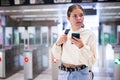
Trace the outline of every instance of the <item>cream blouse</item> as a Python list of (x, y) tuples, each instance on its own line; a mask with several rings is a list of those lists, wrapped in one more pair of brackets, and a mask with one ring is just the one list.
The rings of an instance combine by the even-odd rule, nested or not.
[[(69, 32), (67, 35), (68, 39), (67, 40), (63, 45), (61, 49), (61, 46), (57, 46), (55, 43), (52, 48), (52, 53), (55, 58), (60, 59), (61, 59), (62, 62), (70, 64), (79, 65), (84, 64), (88, 66), (91, 66), (95, 63), (96, 59), (96, 37), (94, 33), (87, 29), (82, 28), (76, 31), (72, 31), (71, 28)], [(80, 48), (79, 49), (76, 45), (72, 44), (69, 38), (71, 38), (71, 33), (76, 33), (74, 32), (79, 33), (80, 33), (80, 37), (82, 40), (84, 44), (84, 47)]]

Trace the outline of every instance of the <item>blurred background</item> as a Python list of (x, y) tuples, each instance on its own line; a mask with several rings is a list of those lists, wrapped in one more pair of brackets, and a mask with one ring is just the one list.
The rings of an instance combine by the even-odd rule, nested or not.
[(97, 38), (97, 61), (93, 67), (92, 68), (93, 71), (95, 76), (93, 80), (120, 80), (120, 75), (119, 77), (120, 69), (120, 0), (0, 0), (0, 80), (57, 80), (58, 68), (59, 62), (54, 61), (52, 62), (51, 48), (59, 35), (62, 32), (66, 29), (70, 28), (70, 24), (67, 19), (67, 8), (71, 5), (76, 3), (81, 5), (85, 10), (85, 18), (84, 22), (85, 28), (89, 29), (94, 32)]

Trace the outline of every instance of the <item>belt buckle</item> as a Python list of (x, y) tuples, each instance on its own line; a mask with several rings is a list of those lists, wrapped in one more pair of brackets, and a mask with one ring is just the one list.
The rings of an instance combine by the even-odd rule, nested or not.
[(86, 65), (82, 65), (81, 68), (82, 69), (86, 68)]

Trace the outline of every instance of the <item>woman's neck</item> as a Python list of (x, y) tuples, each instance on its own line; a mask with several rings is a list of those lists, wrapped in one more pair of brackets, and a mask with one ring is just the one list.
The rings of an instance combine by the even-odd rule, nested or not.
[(79, 30), (81, 27), (72, 27), (72, 30), (75, 31)]

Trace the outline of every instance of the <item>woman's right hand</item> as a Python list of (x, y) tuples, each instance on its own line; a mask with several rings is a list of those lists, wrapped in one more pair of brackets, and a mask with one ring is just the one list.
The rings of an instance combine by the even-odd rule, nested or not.
[(67, 41), (67, 35), (63, 34), (63, 36), (62, 34), (56, 42), (56, 46), (57, 44), (59, 46)]

